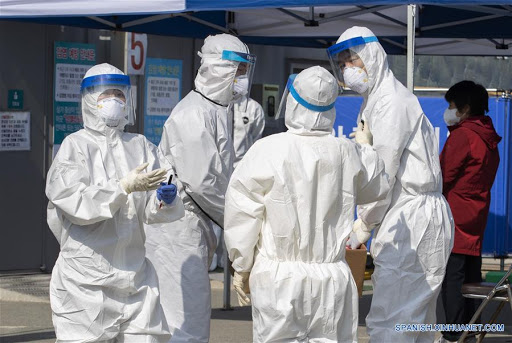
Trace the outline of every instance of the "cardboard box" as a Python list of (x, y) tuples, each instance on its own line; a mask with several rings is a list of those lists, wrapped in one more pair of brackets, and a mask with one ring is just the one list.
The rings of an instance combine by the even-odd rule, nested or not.
[(346, 249), (346, 260), (350, 268), (358, 289), (359, 297), (362, 297), (364, 279), (365, 273), (367, 254), (367, 247), (363, 244), (360, 248), (356, 250)]

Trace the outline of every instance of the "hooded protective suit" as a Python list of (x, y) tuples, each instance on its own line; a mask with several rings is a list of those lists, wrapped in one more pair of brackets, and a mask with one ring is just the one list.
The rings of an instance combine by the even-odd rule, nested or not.
[[(371, 247), (375, 268), (372, 278), (374, 291), (371, 308), (366, 321), (371, 342), (433, 342), (434, 332), (395, 332), (395, 324), (434, 324), (436, 320), (436, 303), (453, 243), (453, 219), (448, 205), (442, 194), (442, 179), (438, 153), (438, 142), (431, 124), (424, 114), (417, 98), (396, 79), (388, 66), (386, 53), (376, 40), (349, 48), (361, 58), (368, 75), (368, 90), (362, 94), (364, 98), (358, 121), (362, 118), (373, 134), (373, 146), (384, 161), (392, 189), (387, 199), (358, 208), (358, 216), (369, 227), (377, 227)], [(357, 37), (375, 37), (369, 29), (362, 27), (354, 27), (345, 31), (338, 39), (338, 43)]]
[[(166, 164), (161, 166), (157, 148), (142, 135), (122, 132), (127, 120), (122, 120), (116, 128), (108, 127), (99, 116), (97, 102), (100, 92), (83, 95), (82, 100), (83, 129), (65, 138), (52, 164), (47, 177), (46, 194), (49, 200), (48, 209), (48, 224), (61, 246), (61, 250), (52, 273), (50, 295), (53, 321), (58, 342), (87, 342), (113, 340), (127, 342), (166, 342), (170, 338), (160, 303), (156, 273), (145, 257), (143, 222), (161, 222), (170, 221), (184, 215), (183, 206), (180, 199), (176, 199), (173, 206), (165, 206), (159, 210), (155, 191), (126, 193), (119, 182), (132, 170), (145, 162), (149, 162), (148, 171), (160, 167), (171, 168)], [(93, 66), (86, 74), (85, 78), (97, 75), (124, 75), (119, 69), (107, 64)]]
[(263, 109), (259, 103), (252, 99), (246, 96), (244, 96), (234, 103), (234, 141), (235, 159), (234, 166), (236, 166), (253, 144), (262, 137), (265, 125), (265, 115)]
[[(263, 109), (259, 103), (246, 96), (242, 96), (233, 103), (234, 113), (234, 134), (233, 139), (235, 155), (234, 166), (235, 167), (254, 143), (262, 137), (265, 125), (265, 115)], [(222, 231), (218, 226), (214, 225), (214, 230), (218, 244), (214, 255), (212, 263), (209, 269), (210, 271), (215, 270), (217, 266), (224, 267), (223, 262), (223, 258), (225, 258), (225, 251), (223, 245), (223, 238)]]
[(199, 55), (203, 58), (195, 80), (195, 89), (179, 102), (164, 125), (162, 137), (159, 148), (175, 168), (176, 178), (186, 210), (185, 216), (179, 221), (151, 230), (147, 230), (148, 238), (147, 243), (148, 257), (153, 263), (157, 271), (160, 283), (166, 285), (161, 290), (161, 301), (173, 337), (171, 342), (208, 342), (210, 330), (211, 297), (208, 270), (216, 245), (216, 240), (212, 227), (211, 220), (223, 228), (224, 218), (224, 197), (232, 171), (234, 155), (232, 139), (232, 109), (229, 105), (233, 98), (233, 84), (239, 62), (221, 59), (224, 50), (248, 52), (247, 47), (236, 37), (225, 34), (207, 37)]
[[(250, 289), (253, 306), (253, 342), (357, 342), (358, 306), (357, 289), (345, 259), (345, 242), (352, 229), (355, 205), (374, 201), (385, 196), (389, 188), (382, 163), (370, 145), (361, 146), (346, 139), (338, 139), (330, 134), (336, 113), (334, 108), (320, 112), (304, 107), (291, 92), (287, 98), (285, 119), (288, 131), (261, 139), (252, 146), (233, 174), (226, 196), (225, 241), (233, 267), (239, 273), (250, 272)], [(311, 108), (331, 107), (339, 94), (336, 79), (323, 68), (317, 66), (306, 69), (296, 76), (293, 86), (301, 101)]]

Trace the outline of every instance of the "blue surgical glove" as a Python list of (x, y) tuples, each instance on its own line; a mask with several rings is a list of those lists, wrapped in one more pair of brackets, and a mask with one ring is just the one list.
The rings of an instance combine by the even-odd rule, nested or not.
[(177, 187), (173, 184), (168, 185), (167, 183), (161, 183), (161, 185), (157, 190), (157, 198), (159, 201), (163, 201), (167, 204), (171, 204), (174, 200), (176, 198), (177, 192)]

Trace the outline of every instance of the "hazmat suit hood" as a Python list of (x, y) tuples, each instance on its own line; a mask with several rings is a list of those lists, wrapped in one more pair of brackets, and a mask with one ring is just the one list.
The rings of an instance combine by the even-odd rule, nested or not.
[[(89, 93), (82, 94), (82, 102), (81, 104), (83, 121), (85, 129), (92, 130), (100, 133), (104, 133), (108, 130), (123, 131), (125, 126), (128, 124), (128, 120), (124, 118), (121, 119), (118, 126), (110, 128), (105, 123), (100, 116), (97, 104), (97, 100), (101, 92), (95, 92)], [(103, 64), (96, 65), (89, 69), (84, 76), (84, 79), (93, 76), (107, 74), (125, 75), (121, 70), (107, 63), (101, 63)]]
[[(376, 105), (381, 106), (386, 106), (391, 103), (393, 98), (400, 97), (403, 108), (406, 108), (407, 118), (419, 118), (423, 111), (416, 97), (395, 78), (388, 64), (387, 55), (381, 44), (377, 41), (352, 47), (350, 49), (358, 55), (363, 63), (368, 75), (369, 85), (368, 90), (362, 94), (364, 100), (358, 120), (365, 119), (364, 113), (372, 113)], [(338, 39), (337, 43), (357, 37), (374, 37), (375, 35), (371, 30), (365, 27), (354, 26), (346, 30)]]
[(250, 53), (248, 47), (236, 37), (228, 34), (220, 34), (213, 36), (208, 36), (205, 40), (200, 52), (197, 53), (201, 58), (201, 65), (195, 79), (195, 86), (196, 90), (206, 97), (226, 107), (233, 99), (233, 89), (234, 81), (239, 62), (222, 59), (222, 52), (226, 50), (246, 53)]
[[(393, 75), (389, 68), (386, 54), (380, 43), (375, 42), (367, 44), (359, 45), (349, 48), (354, 52), (359, 55), (359, 56), (363, 62), (368, 75), (369, 83), (368, 91), (363, 96), (367, 97), (378, 84), (381, 83), (382, 79), (386, 77), (392, 77)], [(365, 27), (354, 26), (348, 29), (341, 35), (337, 41), (337, 43), (357, 37), (371, 37), (375, 36), (372, 31)]]
[[(306, 102), (311, 105), (318, 106), (328, 106), (334, 103), (338, 95), (338, 85), (334, 76), (325, 69), (319, 66), (315, 66), (304, 70), (297, 75), (293, 83), (293, 87), (299, 96)], [(285, 118), (285, 123), (290, 132), (303, 135), (323, 135), (330, 134), (336, 117), (336, 112), (334, 107), (326, 111), (316, 111), (305, 107), (298, 102), (291, 93), (287, 95)]]

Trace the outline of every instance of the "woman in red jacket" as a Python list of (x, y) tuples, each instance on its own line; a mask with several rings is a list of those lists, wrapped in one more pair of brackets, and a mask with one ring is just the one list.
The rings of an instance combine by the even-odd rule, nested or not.
[[(454, 245), (449, 259), (441, 292), (447, 324), (467, 324), (476, 310), (474, 301), (463, 298), (461, 291), (463, 283), (481, 282), (481, 257), (482, 243), (489, 210), (491, 191), (500, 160), (497, 146), (501, 139), (495, 131), (491, 118), (485, 115), (488, 110), (488, 93), (484, 87), (471, 81), (462, 81), (452, 86), (444, 96), (449, 105), (445, 112), (444, 118), (450, 132), (440, 157), (443, 179), (443, 194), (449, 203), (455, 223)], [(443, 336), (437, 342), (457, 341), (462, 332), (443, 332)]]

